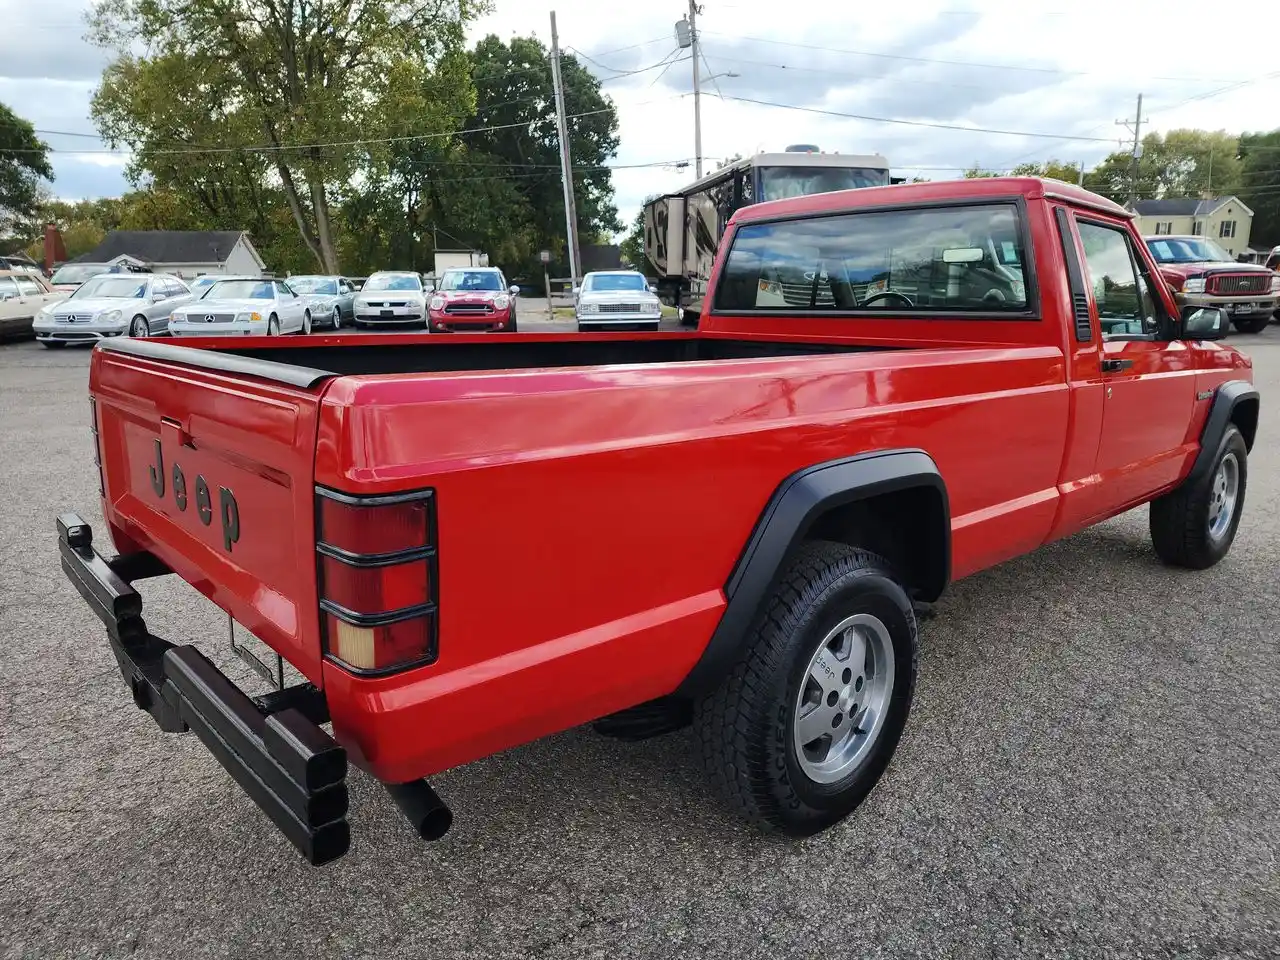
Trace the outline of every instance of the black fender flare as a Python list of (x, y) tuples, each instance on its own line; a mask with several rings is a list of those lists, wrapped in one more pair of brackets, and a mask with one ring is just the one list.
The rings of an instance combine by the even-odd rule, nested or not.
[[(1260, 398), (1259, 391), (1249, 381), (1231, 380), (1223, 383), (1216, 389), (1207, 419), (1201, 433), (1200, 448), (1191, 470), (1185, 482), (1189, 484), (1202, 480), (1213, 467), (1219, 444), (1229, 424), (1237, 423), (1244, 437), (1247, 449), (1251, 450), (1256, 434), (1257, 421)], [(1241, 410), (1242, 405), (1252, 406), (1252, 412)]]
[(951, 555), (950, 517), (946, 486), (933, 459), (920, 449), (899, 449), (873, 452), (818, 464), (793, 473), (781, 482), (764, 508), (724, 588), (728, 604), (702, 655), (674, 694), (692, 698), (709, 692), (732, 667), (759, 611), (793, 549), (804, 539), (817, 518), (831, 509), (882, 494), (920, 487), (936, 489), (941, 501), (943, 528), (939, 533), (942, 555), (935, 575), (916, 591), (920, 599), (932, 601), (942, 593), (950, 577)]

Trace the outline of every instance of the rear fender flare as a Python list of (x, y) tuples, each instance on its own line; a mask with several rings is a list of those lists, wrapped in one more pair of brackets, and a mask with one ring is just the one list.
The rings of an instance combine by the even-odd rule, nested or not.
[(904, 449), (874, 452), (814, 465), (792, 474), (780, 484), (765, 507), (724, 588), (727, 604), (717, 627), (700, 658), (675, 693), (678, 697), (698, 697), (710, 691), (733, 666), (765, 601), (795, 548), (804, 540), (816, 521), (829, 511), (860, 500), (915, 488), (933, 489), (940, 495), (942, 526), (931, 548), (942, 552), (927, 583), (914, 584), (913, 594), (921, 600), (934, 601), (944, 590), (950, 575), (950, 520), (946, 486), (934, 461), (921, 449)]
[(1228, 426), (1234, 423), (1241, 429), (1247, 448), (1251, 450), (1256, 434), (1260, 397), (1258, 390), (1250, 382), (1234, 380), (1221, 384), (1216, 390), (1209, 413), (1201, 433), (1200, 448), (1189, 475), (1185, 482), (1189, 484), (1202, 480), (1213, 467), (1221, 439)]

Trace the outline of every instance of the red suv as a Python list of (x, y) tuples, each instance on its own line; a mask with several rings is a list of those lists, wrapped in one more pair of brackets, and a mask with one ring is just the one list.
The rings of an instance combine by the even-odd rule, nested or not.
[(436, 288), (428, 302), (429, 330), (439, 332), (486, 330), (512, 332), (517, 330), (517, 297), (520, 289), (516, 286), (508, 286), (501, 269), (485, 267), (468, 267), (447, 270), (437, 279)]
[(1234, 327), (1243, 333), (1259, 333), (1270, 323), (1280, 297), (1280, 276), (1262, 265), (1235, 262), (1228, 253), (1210, 239), (1202, 236), (1174, 236), (1165, 235), (1144, 238), (1162, 275), (1173, 291), (1180, 306), (1217, 307), (1227, 312)]

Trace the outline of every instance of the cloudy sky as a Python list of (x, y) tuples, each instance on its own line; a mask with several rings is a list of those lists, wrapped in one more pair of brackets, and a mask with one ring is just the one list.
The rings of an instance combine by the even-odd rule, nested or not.
[[(1189, 126), (1236, 131), (1275, 126), (1280, 80), (1275, 54), (1280, 16), (1269, 3), (1248, 4), (1250, 28), (1209, 28), (1201, 0), (1034, 0), (917, 0), (911, 3), (841, 3), (834, 0), (705, 0), (699, 22), (707, 73), (720, 76), (702, 85), (703, 151), (707, 159), (781, 148), (793, 142), (816, 143), (826, 151), (885, 154), (897, 174), (950, 177), (974, 163), (999, 170), (1026, 160), (1055, 158), (1091, 164), (1113, 149), (1125, 130), (1114, 121), (1132, 116), (1139, 91), (1152, 130)], [(471, 35), (549, 34), (548, 12), (557, 10), (562, 47), (583, 53), (619, 107), (622, 142), (615, 175), (620, 211), (629, 220), (646, 195), (676, 188), (692, 179), (693, 169), (669, 164), (694, 158), (691, 64), (687, 60), (656, 66), (676, 54), (673, 26), (688, 6), (681, 0), (615, 6), (594, 0), (496, 0), (496, 11), (474, 27)], [(93, 134), (87, 104), (104, 63), (103, 53), (80, 39), (87, 0), (46, 0), (39, 4), (15, 5), (0, 40), (0, 99), (43, 130)], [(54, 147), (55, 195), (66, 198), (114, 195), (125, 189), (122, 156), (98, 153), (104, 146), (91, 138), (48, 133), (43, 138)]]

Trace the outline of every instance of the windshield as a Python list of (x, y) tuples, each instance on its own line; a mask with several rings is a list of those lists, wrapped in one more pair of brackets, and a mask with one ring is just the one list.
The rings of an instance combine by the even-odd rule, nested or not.
[(337, 283), (334, 279), (322, 277), (301, 276), (289, 278), (288, 284), (293, 291), (298, 294), (326, 294), (333, 295), (337, 293)]
[(268, 300), (273, 299), (274, 295), (271, 281), (245, 280), (225, 280), (214, 283), (203, 299), (215, 300), (220, 299), (257, 299)]
[(1148, 239), (1147, 244), (1157, 262), (1164, 263), (1182, 263), (1212, 261), (1232, 262), (1233, 257), (1211, 240), (1199, 238), (1182, 238), (1174, 239), (1163, 237), (1158, 239)]
[(61, 266), (54, 273), (51, 279), (52, 284), (79, 284), (99, 274), (114, 272), (110, 266), (99, 264), (75, 264)]
[(203, 276), (198, 278), (189, 285), (193, 291), (202, 290), (210, 286), (219, 279), (215, 276)]
[(848, 189), (885, 185), (889, 183), (889, 170), (860, 167), (841, 168), (833, 167), (760, 167), (759, 171), (760, 183), (760, 199), (766, 201)]
[(644, 277), (638, 274), (602, 274), (588, 277), (586, 282), (585, 289), (594, 292), (617, 291), (648, 291), (648, 285)]
[(498, 291), (502, 289), (501, 277), (494, 271), (451, 270), (444, 272), (437, 289), (448, 291)]
[(420, 279), (415, 275), (394, 275), (372, 276), (362, 287), (362, 292), (379, 291), (418, 291), (422, 289)]
[(79, 298), (143, 299), (146, 295), (147, 280), (135, 277), (121, 276), (107, 276), (88, 280), (81, 285), (71, 296)]

